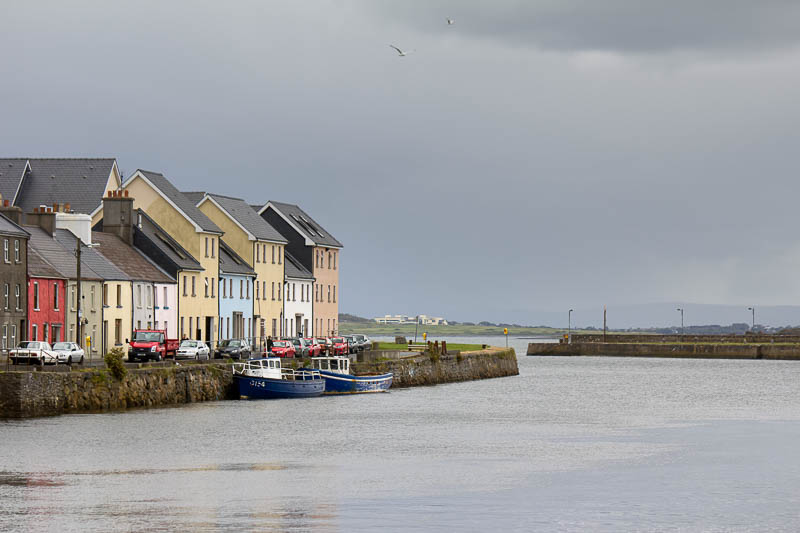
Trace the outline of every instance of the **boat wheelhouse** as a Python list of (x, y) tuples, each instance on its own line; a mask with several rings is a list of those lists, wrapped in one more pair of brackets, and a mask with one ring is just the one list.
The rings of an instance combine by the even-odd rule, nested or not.
[(281, 359), (277, 357), (271, 357), (260, 359), (253, 359), (232, 365), (234, 378), (237, 382), (240, 398), (306, 398), (322, 395), (325, 389), (325, 382), (319, 371), (311, 369), (294, 369), (281, 367)]
[(312, 367), (319, 372), (325, 381), (325, 394), (351, 394), (375, 392), (384, 392), (392, 386), (393, 373), (379, 374), (367, 374), (355, 375), (351, 373), (349, 358), (338, 356), (312, 358)]

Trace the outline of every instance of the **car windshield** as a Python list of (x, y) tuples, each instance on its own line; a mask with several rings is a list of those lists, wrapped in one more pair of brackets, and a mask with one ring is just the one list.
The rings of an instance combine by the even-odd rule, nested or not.
[(287, 341), (274, 341), (273, 344), (274, 347), (285, 347), (289, 346), (289, 342)]
[(180, 347), (197, 347), (198, 344), (197, 341), (191, 340), (184, 340), (183, 342), (182, 340)]
[(224, 340), (220, 342), (220, 347), (239, 347), (241, 344), (239, 340)]
[(333, 338), (332, 341), (334, 343), (342, 343), (347, 342), (342, 338)]
[(72, 347), (71, 343), (65, 342), (58, 342), (53, 345), (53, 349), (56, 350), (70, 350)]
[(19, 343), (18, 347), (20, 348), (27, 349), (36, 349), (40, 348), (40, 344), (39, 342), (31, 341), (24, 341)]
[(133, 340), (139, 342), (156, 342), (161, 343), (163, 339), (163, 335), (161, 332), (149, 331), (136, 331)]

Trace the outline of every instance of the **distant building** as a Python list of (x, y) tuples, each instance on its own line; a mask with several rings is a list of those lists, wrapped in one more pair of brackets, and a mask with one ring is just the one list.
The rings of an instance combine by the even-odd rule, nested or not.
[(420, 325), (446, 325), (448, 324), (447, 320), (441, 317), (432, 317), (425, 315), (412, 316), (402, 315), (385, 315), (382, 317), (377, 317), (372, 320), (379, 324), (413, 324), (418, 320)]

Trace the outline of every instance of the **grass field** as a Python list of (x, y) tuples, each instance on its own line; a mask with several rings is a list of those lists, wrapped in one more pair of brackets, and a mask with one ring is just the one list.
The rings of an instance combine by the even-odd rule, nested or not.
[[(421, 341), (423, 332), (427, 333), (429, 338), (435, 337), (458, 336), (490, 336), (503, 335), (503, 328), (492, 326), (473, 326), (458, 324), (443, 326), (418, 326), (417, 333), (417, 340)], [(361, 333), (370, 336), (397, 336), (414, 337), (415, 329), (415, 324), (389, 325), (379, 324), (372, 322), (367, 323), (359, 322), (343, 322), (338, 325), (341, 334)], [(568, 330), (562, 329), (539, 327), (509, 327), (509, 336), (527, 336), (558, 335), (565, 334)], [(598, 333), (595, 331), (571, 330), (575, 333)]]

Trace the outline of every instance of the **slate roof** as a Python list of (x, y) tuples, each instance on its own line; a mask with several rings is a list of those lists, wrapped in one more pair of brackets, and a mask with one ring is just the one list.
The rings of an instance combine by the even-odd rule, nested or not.
[(95, 231), (92, 235), (92, 241), (101, 245), (96, 249), (98, 253), (134, 280), (161, 283), (173, 283), (176, 281), (150, 262), (140, 251), (126, 243), (116, 235), (108, 233)]
[(308, 239), (312, 241), (319, 246), (329, 246), (343, 248), (343, 245), (315, 221), (297, 205), (279, 202), (271, 201), (269, 203), (280, 213)]
[[(241, 199), (217, 194), (207, 194), (234, 219), (251, 234), (258, 240), (285, 244), (289, 241), (263, 218), (254, 211), (251, 206)], [(199, 194), (205, 195), (207, 193), (187, 193), (195, 196)], [(197, 202), (199, 203), (202, 199), (202, 195)]]
[(219, 227), (197, 208), (195, 203), (178, 190), (163, 174), (142, 170), (138, 170), (173, 203), (191, 220), (205, 232), (222, 234), (224, 233)]
[(28, 161), (26, 158), (0, 158), (0, 193), (3, 199), (7, 199), (13, 203), (16, 194), (23, 177)]
[(202, 271), (203, 269), (199, 261), (194, 258), (188, 251), (179, 244), (164, 230), (156, 223), (142, 210), (138, 209), (133, 219), (137, 221), (137, 215), (141, 215), (141, 227), (135, 225), (135, 231), (140, 233), (144, 236), (166, 256), (171, 261), (175, 264), (178, 269)]
[(295, 279), (304, 279), (313, 280), (315, 279), (312, 273), (308, 270), (295, 258), (287, 252), (284, 252), (285, 277)]
[(255, 272), (246, 261), (233, 251), (225, 242), (220, 239), (219, 244), (219, 268), (221, 273), (228, 274), (250, 276), (256, 276)]
[[(73, 236), (71, 248), (65, 248), (61, 243), (39, 227), (29, 226), (24, 227), (30, 233), (29, 244), (29, 251), (32, 249), (48, 262), (52, 267), (64, 277), (70, 279), (74, 279), (77, 277), (76, 268), (76, 258), (74, 254), (75, 242)], [(90, 268), (89, 264), (84, 259), (85, 256), (82, 253), (81, 270), (81, 275), (82, 279), (91, 280), (100, 280), (104, 279), (100, 275)]]
[[(96, 248), (91, 248), (81, 245), (81, 256), (82, 264), (85, 263), (104, 280), (117, 281), (129, 281), (132, 279), (127, 274), (118, 268), (106, 258), (102, 256)], [(56, 229), (55, 239), (59, 242), (66, 248), (74, 249), (76, 242), (76, 236), (68, 230), (64, 229)]]
[(56, 279), (63, 279), (66, 277), (57, 270), (49, 263), (33, 248), (29, 247), (28, 250), (28, 275), (34, 277)]
[[(55, 203), (69, 203), (73, 212), (90, 214), (100, 206), (109, 177), (115, 164), (115, 158), (27, 158), (32, 170), (24, 178), (15, 202), (26, 213), (41, 205), (51, 206)], [(22, 159), (0, 159), (0, 168), (11, 162), (18, 162)]]
[(0, 234), (4, 235), (25, 237), (29, 237), (29, 232), (24, 229), (8, 218), (0, 213)]

